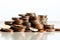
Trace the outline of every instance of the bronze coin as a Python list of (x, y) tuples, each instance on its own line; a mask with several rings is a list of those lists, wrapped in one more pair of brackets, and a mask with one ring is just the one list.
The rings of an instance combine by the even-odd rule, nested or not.
[(60, 28), (55, 28), (55, 31), (60, 31)]
[(1, 29), (1, 32), (13, 32), (13, 30), (11, 29)]
[(56, 30), (54, 29), (46, 29), (46, 32), (54, 32)]
[(12, 17), (12, 20), (18, 20), (20, 18), (14, 17)]
[(34, 13), (26, 13), (26, 16), (30, 16), (35, 17), (37, 15)]
[(8, 25), (12, 25), (12, 22), (14, 21), (5, 21), (5, 24)]
[(47, 25), (49, 24), (43, 26), (45, 27), (43, 28), (48, 29), (54, 29), (54, 25)]

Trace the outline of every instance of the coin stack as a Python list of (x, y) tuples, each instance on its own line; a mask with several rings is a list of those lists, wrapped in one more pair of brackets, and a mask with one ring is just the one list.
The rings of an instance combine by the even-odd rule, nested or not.
[(47, 22), (47, 18), (48, 20), (47, 15), (38, 15), (37, 17), (35, 13), (27, 13), (25, 14), (20, 14), (18, 15), (19, 17), (20, 18), (16, 17), (12, 17), (12, 21), (5, 21), (5, 25), (9, 25), (11, 27), (8, 29), (1, 28), (0, 31), (5, 32), (46, 32), (44, 31), (48, 32), (52, 32), (55, 31), (54, 26), (55, 25), (49, 25)]
[(44, 27), (47, 32), (51, 32), (55, 31), (54, 26), (55, 25), (51, 25), (47, 24), (48, 25), (44, 25)]
[(55, 31), (60, 31), (60, 28), (55, 28)]
[(5, 29), (3, 27), (0, 31), (3, 32), (13, 32), (13, 30), (11, 29)]

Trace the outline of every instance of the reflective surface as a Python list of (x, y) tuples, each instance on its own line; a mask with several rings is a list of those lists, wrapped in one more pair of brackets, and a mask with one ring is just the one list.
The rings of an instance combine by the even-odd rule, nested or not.
[(41, 33), (33, 32), (35, 33), (27, 32), (19, 32), (11, 33), (7, 32), (3, 33), (5, 32), (0, 32), (0, 40), (60, 40), (60, 32), (45, 32)]

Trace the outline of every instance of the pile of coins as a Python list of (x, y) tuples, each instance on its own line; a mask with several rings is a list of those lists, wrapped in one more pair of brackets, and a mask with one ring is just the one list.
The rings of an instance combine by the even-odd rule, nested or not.
[(17, 15), (19, 16), (19, 18), (17, 17), (12, 17), (12, 20), (14, 21), (5, 21), (5, 25), (9, 25), (11, 27), (7, 29), (1, 28), (0, 31), (3, 32), (47, 32), (60, 31), (58, 29), (54, 29), (54, 25), (49, 25), (47, 22), (47, 18), (48, 20), (47, 15), (38, 15), (37, 17), (35, 13), (27, 13), (25, 14), (21, 14)]

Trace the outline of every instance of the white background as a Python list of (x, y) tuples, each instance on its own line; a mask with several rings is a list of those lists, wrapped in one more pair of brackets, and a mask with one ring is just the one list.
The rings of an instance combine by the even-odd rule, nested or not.
[[(36, 13), (38, 16), (38, 14), (41, 15), (48, 15), (48, 21), (53, 22), (52, 24), (56, 25), (54, 26), (56, 27), (60, 27), (60, 23), (58, 23), (60, 20), (60, 0), (0, 0), (0, 21), (2, 21), (11, 20), (12, 17), (18, 17), (18, 14), (24, 14), (28, 12)], [(0, 22), (1, 24), (0, 25), (3, 23)]]
[(18, 16), (18, 14), (23, 13), (32, 12), (36, 12), (34, 13), (39, 14), (48, 15), (48, 21), (60, 21), (60, 0), (0, 0), (0, 21), (3, 20), (3, 21), (8, 20), (9, 20), (13, 17)]

